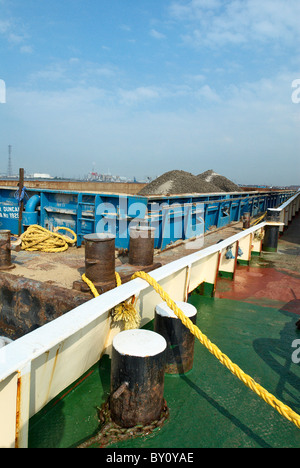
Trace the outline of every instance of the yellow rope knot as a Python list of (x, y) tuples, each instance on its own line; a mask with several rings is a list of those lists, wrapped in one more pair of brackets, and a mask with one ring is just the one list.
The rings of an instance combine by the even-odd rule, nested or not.
[[(125, 301), (115, 307), (111, 314), (113, 322), (124, 322), (124, 330), (132, 329), (136, 329), (140, 327), (141, 318), (139, 314), (136, 310), (134, 306), (134, 298), (130, 301)], [(99, 294), (93, 283), (87, 278), (85, 274), (82, 277), (82, 278), (90, 288), (94, 296), (98, 298)], [(121, 279), (119, 273), (115, 272), (116, 280), (116, 284), (118, 288), (121, 284)]]
[(136, 329), (140, 327), (140, 317), (135, 308), (133, 304), (129, 302), (123, 302), (123, 303), (115, 307), (114, 311), (112, 314), (112, 318), (114, 322), (123, 321), (124, 323), (124, 330), (135, 329)]

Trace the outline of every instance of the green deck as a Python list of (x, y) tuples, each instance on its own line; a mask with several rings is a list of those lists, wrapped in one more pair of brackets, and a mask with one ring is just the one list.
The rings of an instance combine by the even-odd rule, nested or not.
[[(293, 341), (300, 338), (300, 332), (294, 324), (300, 319), (300, 286), (299, 257), (300, 249), (299, 216), (281, 239), (278, 253), (267, 253), (252, 261), (250, 266), (239, 266), (234, 281), (219, 278), (215, 298), (192, 295), (189, 300), (198, 308), (197, 325), (229, 358), (277, 398), (300, 415), (300, 365), (292, 362)], [(217, 361), (196, 339), (194, 367), (188, 374), (180, 376), (165, 376), (165, 396), (171, 416), (161, 429), (150, 435), (125, 441), (108, 447), (113, 448), (244, 448), (248, 447), (289, 448), (300, 448), (300, 430), (257, 396)], [(29, 447), (75, 447), (96, 433), (98, 428), (97, 409), (108, 397), (110, 382), (110, 359), (105, 357), (77, 382), (51, 402), (38, 414), (31, 418), (29, 432)]]

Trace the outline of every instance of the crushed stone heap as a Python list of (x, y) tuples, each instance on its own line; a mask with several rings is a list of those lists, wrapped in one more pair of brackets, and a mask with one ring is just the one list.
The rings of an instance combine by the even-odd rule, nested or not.
[(164, 196), (180, 194), (207, 193), (234, 192), (243, 190), (225, 177), (218, 174), (211, 170), (205, 172), (196, 176), (188, 172), (180, 170), (173, 170), (165, 173), (148, 184), (141, 190), (139, 191), (138, 195), (146, 196), (153, 195), (164, 195)]
[(213, 185), (217, 186), (221, 191), (228, 192), (241, 192), (242, 188), (237, 185), (233, 182), (227, 178), (223, 176), (218, 174), (212, 170), (208, 170), (208, 171), (202, 173), (197, 176), (198, 177), (196, 178), (200, 180), (200, 184), (201, 186), (201, 181), (204, 181)]

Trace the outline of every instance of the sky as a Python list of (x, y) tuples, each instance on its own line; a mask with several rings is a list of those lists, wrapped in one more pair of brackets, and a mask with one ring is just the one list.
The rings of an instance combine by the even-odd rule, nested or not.
[(12, 145), (12, 168), (16, 174), (21, 166), (28, 173), (47, 173), (52, 176), (81, 178), (92, 171), (145, 180), (175, 169), (198, 174), (210, 169), (240, 184), (292, 185), (300, 182), (300, 0), (0, 0), (0, 173), (6, 174), (8, 166), (8, 145)]

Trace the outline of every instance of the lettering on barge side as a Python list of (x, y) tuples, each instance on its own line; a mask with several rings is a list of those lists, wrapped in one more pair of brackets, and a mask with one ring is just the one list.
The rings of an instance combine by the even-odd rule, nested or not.
[(0, 205), (0, 218), (11, 219), (18, 219), (19, 217), (19, 207), (17, 206), (6, 206)]

